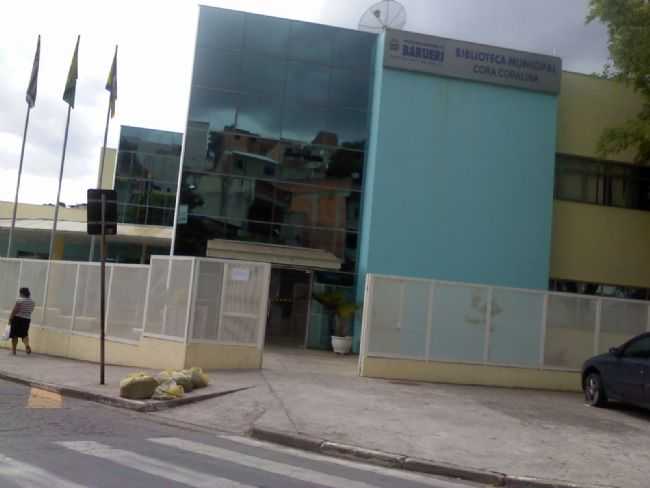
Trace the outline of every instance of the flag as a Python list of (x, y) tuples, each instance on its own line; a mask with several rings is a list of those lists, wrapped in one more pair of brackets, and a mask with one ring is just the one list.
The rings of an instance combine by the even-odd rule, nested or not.
[(78, 36), (77, 42), (70, 67), (67, 79), (63, 96), (63, 100), (68, 103), (70, 107), (74, 108), (76, 88), (76, 81), (78, 77), (78, 54), (79, 40), (80, 36)]
[(26, 101), (29, 107), (34, 108), (37, 94), (37, 88), (38, 76), (40, 57), (40, 34), (38, 38), (36, 51), (34, 59), (33, 66), (29, 83), (28, 88), (26, 94)]
[(115, 114), (115, 104), (117, 97), (117, 45), (116, 47), (114, 57), (105, 88), (110, 92), (110, 108), (111, 118), (113, 118)]

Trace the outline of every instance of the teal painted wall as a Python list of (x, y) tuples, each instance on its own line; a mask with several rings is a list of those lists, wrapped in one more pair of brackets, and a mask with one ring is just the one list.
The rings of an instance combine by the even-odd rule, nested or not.
[(526, 288), (547, 289), (549, 275), (555, 155), (557, 98), (552, 95), (383, 68), (380, 52), (376, 62), (371, 135), (366, 166), (359, 266), (360, 278), (356, 296), (362, 297), (365, 273), (373, 273), (421, 277)]

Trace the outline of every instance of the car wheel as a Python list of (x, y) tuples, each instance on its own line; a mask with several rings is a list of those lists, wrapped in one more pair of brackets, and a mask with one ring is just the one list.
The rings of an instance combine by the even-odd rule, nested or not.
[(593, 372), (586, 377), (584, 387), (585, 400), (590, 406), (599, 407), (605, 406), (607, 403), (607, 398), (602, 379), (599, 373)]

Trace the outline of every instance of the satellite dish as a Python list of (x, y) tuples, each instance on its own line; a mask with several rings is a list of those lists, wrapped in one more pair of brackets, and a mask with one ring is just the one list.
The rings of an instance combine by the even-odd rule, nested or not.
[(380, 33), (388, 29), (392, 29), (401, 30), (406, 24), (407, 20), (406, 9), (402, 4), (394, 0), (384, 0), (371, 6), (363, 15), (359, 23), (359, 29), (365, 31), (375, 33)]

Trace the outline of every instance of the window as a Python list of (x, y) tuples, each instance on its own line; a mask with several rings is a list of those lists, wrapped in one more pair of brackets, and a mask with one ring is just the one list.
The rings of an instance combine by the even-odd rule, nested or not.
[(645, 210), (650, 210), (650, 168), (631, 165), (599, 161), (562, 155), (557, 155), (556, 165), (555, 198), (561, 200), (575, 201), (600, 205)]
[(630, 343), (625, 349), (622, 355), (627, 358), (631, 358), (646, 359), (650, 358), (650, 336), (646, 336), (638, 339)]
[(574, 293), (607, 297), (614, 298), (618, 298), (642, 300), (650, 300), (650, 289), (645, 288), (582, 282), (578, 282), (570, 280), (551, 279), (549, 285), (549, 290), (566, 293)]

